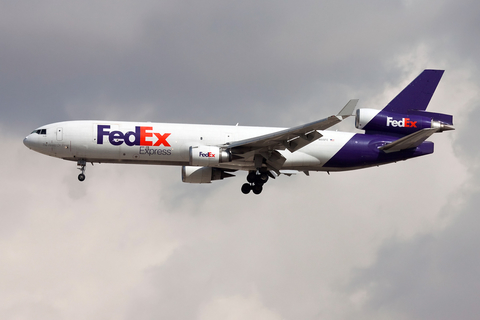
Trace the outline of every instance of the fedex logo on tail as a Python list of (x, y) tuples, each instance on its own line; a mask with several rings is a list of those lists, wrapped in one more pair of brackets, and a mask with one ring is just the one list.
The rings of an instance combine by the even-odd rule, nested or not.
[(387, 115), (387, 124), (386, 122), (387, 127), (389, 126), (396, 127), (415, 128), (417, 128), (417, 121), (411, 121), (410, 118), (402, 118), (402, 120), (394, 120), (393, 117), (388, 117)]
[[(110, 125), (97, 125), (97, 144), (103, 144), (105, 135), (107, 136), (109, 141), (112, 145), (118, 146), (124, 143), (128, 146), (158, 146), (163, 145), (166, 147), (172, 147), (167, 141), (167, 139), (172, 133), (166, 133), (162, 134), (155, 132), (151, 132), (153, 129), (153, 127), (141, 126), (136, 126), (134, 131), (129, 131), (125, 133), (118, 131), (110, 131)], [(152, 141), (151, 138), (157, 139)]]
[(199, 153), (199, 157), (204, 158), (215, 158), (215, 154), (211, 152), (207, 152), (205, 153), (200, 151)]

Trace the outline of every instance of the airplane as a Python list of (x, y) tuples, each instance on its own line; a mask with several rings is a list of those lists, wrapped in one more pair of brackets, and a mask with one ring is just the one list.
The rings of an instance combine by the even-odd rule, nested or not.
[(381, 110), (365, 108), (357, 109), (355, 113), (355, 127), (365, 133), (342, 132), (327, 130), (353, 114), (358, 100), (350, 100), (337, 115), (290, 128), (188, 124), (112, 121), (97, 120), (91, 121), (66, 121), (41, 126), (26, 137), (23, 141), (28, 148), (45, 155), (76, 162), (79, 170), (78, 181), (85, 181), (86, 163), (147, 164), (181, 166), (182, 181), (188, 183), (208, 183), (234, 176), (235, 171), (247, 171), (246, 182), (240, 187), (243, 194), (261, 194), (264, 185), (270, 178), (302, 172), (308, 176), (311, 170), (331, 172), (352, 170), (382, 165), (434, 153), (434, 143), (426, 140), (435, 133), (454, 129), (452, 115), (429, 112), (426, 109), (445, 70), (425, 70)]

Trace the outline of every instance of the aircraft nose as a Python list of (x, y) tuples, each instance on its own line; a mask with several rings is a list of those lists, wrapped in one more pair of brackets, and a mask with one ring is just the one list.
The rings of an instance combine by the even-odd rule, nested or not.
[(23, 143), (26, 147), (31, 148), (32, 144), (31, 138), (30, 140), (28, 135), (27, 138), (26, 136), (23, 140)]

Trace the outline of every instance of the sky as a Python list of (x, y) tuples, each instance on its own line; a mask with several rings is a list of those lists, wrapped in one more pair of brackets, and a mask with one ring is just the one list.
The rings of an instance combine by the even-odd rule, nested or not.
[[(335, 1), (113, 1), (109, 0), (59, 1), (0, 0), (0, 145), (3, 151), (0, 168), (0, 313), (3, 319), (268, 319), (477, 319), (479, 314), (480, 232), (480, 176), (477, 114), (480, 118), (480, 42), (478, 38), (480, 3), (471, 0)], [(35, 153), (22, 144), (23, 137), (39, 126), (57, 121), (87, 119), (271, 126), (290, 127), (334, 115), (349, 99), (360, 99), (358, 107), (380, 109), (426, 68), (446, 70), (428, 110), (454, 115), (455, 130), (434, 135), (435, 154), (381, 167), (341, 173), (282, 176), (268, 183), (259, 197), (240, 193), (246, 174), (205, 185), (183, 184), (179, 167), (101, 164), (88, 165), (86, 182), (78, 182), (76, 164)], [(353, 117), (331, 129), (357, 132)]]

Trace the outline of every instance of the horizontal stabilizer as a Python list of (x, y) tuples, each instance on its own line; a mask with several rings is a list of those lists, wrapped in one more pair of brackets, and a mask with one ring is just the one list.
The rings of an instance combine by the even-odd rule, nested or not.
[(407, 149), (415, 148), (417, 147), (433, 134), (439, 130), (438, 128), (426, 128), (401, 138), (391, 143), (390, 143), (378, 148), (386, 153), (396, 152)]

